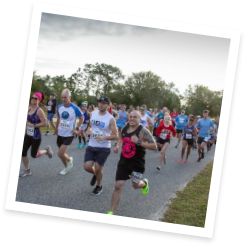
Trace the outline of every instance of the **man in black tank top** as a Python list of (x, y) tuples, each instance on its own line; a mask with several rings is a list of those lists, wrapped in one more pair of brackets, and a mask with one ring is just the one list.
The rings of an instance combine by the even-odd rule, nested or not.
[(121, 194), (126, 180), (131, 179), (133, 188), (136, 189), (142, 189), (143, 196), (147, 194), (149, 189), (148, 180), (146, 179), (141, 179), (143, 174), (145, 170), (145, 159), (146, 149), (154, 150), (158, 149), (156, 143), (151, 133), (144, 127), (140, 125), (141, 117), (140, 113), (137, 111), (132, 111), (130, 114), (128, 123), (122, 130), (117, 144), (113, 151), (117, 154), (119, 149), (122, 145), (122, 149), (120, 159), (118, 163), (116, 174), (116, 183), (114, 192), (112, 197), (111, 210), (107, 213), (113, 215), (120, 200)]

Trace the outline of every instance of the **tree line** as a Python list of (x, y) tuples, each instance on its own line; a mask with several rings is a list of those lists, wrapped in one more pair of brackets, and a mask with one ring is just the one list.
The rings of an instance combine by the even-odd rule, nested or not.
[(120, 69), (111, 65), (102, 63), (102, 64), (97, 63), (95, 64), (85, 64), (83, 69), (80, 68), (67, 79), (64, 75), (52, 77), (48, 75), (42, 77), (38, 75), (36, 71), (33, 72), (31, 91), (31, 95), (37, 91), (41, 91), (46, 95), (43, 104), (46, 104), (50, 94), (54, 92), (57, 96), (58, 105), (61, 103), (60, 95), (63, 89), (67, 88), (71, 91), (72, 101), (76, 101), (79, 106), (81, 102), (86, 101), (90, 104), (97, 105), (97, 99), (101, 96), (108, 96), (113, 103), (130, 105), (139, 106), (146, 104), (150, 108), (156, 108), (160, 109), (165, 106), (172, 111), (174, 107), (179, 111), (184, 108), (187, 114), (201, 115), (204, 109), (208, 109), (211, 116), (216, 116), (220, 114), (223, 95), (223, 91), (211, 91), (208, 87), (198, 84), (194, 86), (189, 85), (185, 91), (184, 95), (181, 95), (173, 82), (167, 83), (159, 76), (150, 71), (134, 73), (127, 77), (122, 72)]

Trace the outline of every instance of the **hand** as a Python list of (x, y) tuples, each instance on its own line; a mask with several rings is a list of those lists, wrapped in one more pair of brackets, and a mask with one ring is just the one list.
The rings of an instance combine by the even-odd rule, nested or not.
[(97, 142), (102, 142), (104, 140), (103, 136), (99, 136), (94, 138)]
[(193, 131), (189, 129), (186, 131), (191, 133)]
[(207, 131), (207, 134), (210, 134), (210, 131)]
[(54, 133), (56, 135), (58, 135), (58, 130), (59, 129), (55, 128)]
[(118, 153), (119, 147), (120, 146), (116, 146), (113, 151), (115, 152), (113, 153)]
[(27, 126), (31, 127), (35, 127), (33, 126), (35, 125), (29, 122), (27, 122)]

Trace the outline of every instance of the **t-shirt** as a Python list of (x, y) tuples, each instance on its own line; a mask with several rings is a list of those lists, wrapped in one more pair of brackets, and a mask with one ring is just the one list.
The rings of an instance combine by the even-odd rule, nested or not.
[(125, 110), (123, 113), (121, 109), (118, 113), (118, 117), (116, 123), (118, 128), (119, 127), (124, 127), (127, 120), (128, 120), (127, 116), (127, 112)]
[[(48, 109), (48, 113), (52, 113), (55, 114), (56, 105), (57, 101), (58, 100), (54, 99), (52, 100), (48, 100), (47, 103)], [(53, 105), (49, 105), (49, 102), (52, 101)]]
[(175, 120), (176, 128), (179, 130), (183, 130), (185, 125), (188, 124), (188, 117), (185, 115), (178, 115)]
[[(162, 139), (170, 139), (170, 136), (171, 132), (173, 133), (173, 137), (177, 136), (176, 135), (176, 131), (175, 128), (171, 125), (170, 125), (167, 127), (165, 126), (163, 122), (161, 123), (160, 123), (159, 127), (156, 129), (155, 134)], [(164, 130), (163, 132), (161, 131)]]
[(172, 123), (175, 123), (175, 120), (178, 115), (178, 113), (176, 113), (172, 112), (170, 115), (172, 119)]
[(75, 127), (76, 117), (81, 118), (83, 115), (79, 107), (71, 103), (70, 106), (67, 107), (62, 104), (58, 106), (57, 114), (60, 119), (60, 122), (58, 128), (58, 136), (67, 137), (73, 136), (73, 134), (71, 132), (74, 128)]
[(206, 119), (201, 118), (203, 119), (201, 119), (196, 123), (196, 127), (199, 127), (199, 131), (198, 136), (199, 137), (205, 138), (209, 136), (209, 134), (207, 132), (211, 130), (209, 129), (214, 127), (214, 125), (213, 121), (208, 118)]

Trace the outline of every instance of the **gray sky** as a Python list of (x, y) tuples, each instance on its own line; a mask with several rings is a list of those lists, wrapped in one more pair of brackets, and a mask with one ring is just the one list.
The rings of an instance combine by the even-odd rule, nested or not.
[(83, 68), (86, 63), (106, 63), (120, 68), (124, 75), (129, 76), (134, 72), (147, 71), (151, 71), (158, 75), (166, 82), (174, 82), (182, 95), (189, 84), (200, 84), (208, 87), (212, 90), (222, 90), (224, 86), (230, 41), (229, 39), (206, 36), (172, 31), (121, 24), (65, 16), (43, 13), (41, 21), (35, 66), (38, 75), (43, 76), (48, 75), (52, 76), (61, 75), (68, 77), (80, 67)]

